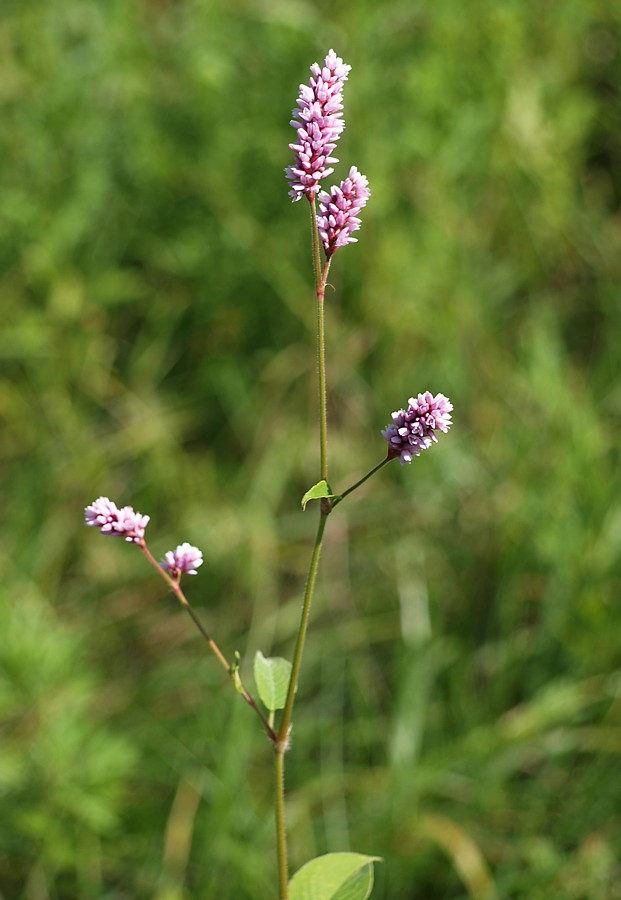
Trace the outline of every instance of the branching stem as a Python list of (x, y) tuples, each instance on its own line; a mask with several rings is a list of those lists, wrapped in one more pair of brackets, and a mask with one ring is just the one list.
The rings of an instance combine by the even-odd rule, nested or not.
[(341, 494), (334, 499), (331, 504), (332, 510), (335, 507), (350, 494), (363, 484), (373, 475), (386, 465), (391, 459), (390, 457), (386, 457), (378, 464), (374, 467), (365, 475)]
[(216, 643), (207, 631), (188, 601), (182, 589), (178, 578), (173, 578), (162, 567), (153, 556), (143, 538), (138, 544), (147, 559), (177, 596), (178, 600), (185, 609), (223, 668), (231, 678), (237, 691), (254, 711), (261, 721), (270, 740), (276, 744), (277, 737), (275, 732), (252, 696), (243, 685), (237, 667), (230, 664)]

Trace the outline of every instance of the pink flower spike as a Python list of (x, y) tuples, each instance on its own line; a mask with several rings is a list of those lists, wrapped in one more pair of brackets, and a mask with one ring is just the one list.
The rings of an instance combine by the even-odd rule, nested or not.
[(151, 518), (134, 511), (133, 507), (127, 506), (119, 509), (114, 502), (105, 497), (101, 497), (85, 508), (85, 525), (99, 528), (101, 533), (110, 536), (117, 536), (124, 537), (126, 541), (140, 543), (144, 538), (145, 528)]
[(370, 194), (367, 178), (358, 171), (356, 167), (351, 167), (348, 177), (338, 186), (332, 186), (329, 194), (323, 190), (319, 195), (319, 210), (317, 219), (318, 230), (323, 243), (327, 259), (329, 259), (338, 248), (357, 241), (351, 234), (359, 229), (361, 224), (357, 214), (365, 206)]
[(168, 551), (165, 555), (165, 559), (160, 562), (161, 567), (171, 575), (174, 579), (179, 579), (182, 574), (197, 575), (197, 570), (203, 563), (202, 551), (186, 542), (182, 544), (177, 546), (174, 551)]
[(407, 411), (402, 409), (392, 413), (393, 423), (388, 425), (381, 433), (388, 442), (388, 459), (399, 458), (401, 465), (411, 463), (413, 456), (420, 456), (421, 451), (428, 449), (437, 441), (436, 431), (447, 433), (452, 424), (451, 412), (454, 406), (444, 394), (437, 394), (435, 397), (428, 391), (409, 399)]
[(319, 181), (333, 172), (332, 165), (339, 161), (331, 155), (345, 126), (342, 114), (342, 89), (351, 68), (330, 49), (322, 67), (316, 63), (311, 66), (311, 77), (308, 85), (301, 84), (297, 104), (299, 108), (294, 110), (291, 126), (296, 129), (297, 139), (288, 146), (295, 152), (294, 164), (284, 170), (290, 185), (289, 195), (295, 203), (304, 195), (310, 200), (319, 192)]

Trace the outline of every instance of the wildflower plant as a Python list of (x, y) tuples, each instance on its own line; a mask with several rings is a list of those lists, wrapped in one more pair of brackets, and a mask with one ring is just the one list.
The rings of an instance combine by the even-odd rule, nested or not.
[(259, 650), (254, 657), (254, 674), (259, 700), (243, 685), (239, 670), (239, 653), (230, 658), (225, 655), (188, 602), (182, 583), (184, 576), (196, 575), (203, 562), (202, 551), (186, 542), (165, 553), (164, 559), (158, 562), (149, 550), (145, 535), (150, 517), (135, 511), (131, 506), (118, 507), (112, 500), (101, 496), (85, 509), (85, 525), (98, 529), (105, 536), (122, 538), (138, 547), (181, 602), (222, 667), (227, 671), (235, 688), (256, 715), (273, 748), (276, 839), (276, 869), (279, 900), (328, 900), (338, 895), (353, 900), (364, 900), (372, 891), (374, 857), (359, 853), (331, 853), (308, 862), (289, 880), (284, 780), (286, 755), (289, 751), (294, 709), (321, 550), (328, 519), (338, 505), (389, 462), (398, 458), (401, 465), (409, 464), (438, 441), (438, 433), (446, 433), (451, 425), (452, 404), (445, 395), (424, 391), (410, 398), (407, 406), (392, 413), (392, 421), (380, 432), (387, 444), (385, 456), (365, 476), (342, 491), (334, 491), (329, 481), (326, 364), (324, 324), (324, 297), (332, 259), (338, 250), (358, 240), (353, 235), (362, 228), (360, 215), (370, 196), (367, 178), (353, 165), (340, 183), (323, 189), (322, 185), (339, 161), (333, 154), (344, 127), (342, 91), (351, 69), (330, 49), (322, 65), (312, 64), (309, 83), (301, 85), (291, 124), (297, 136), (289, 145), (295, 160), (285, 170), (291, 199), (295, 202), (305, 198), (310, 205), (317, 319), (317, 354), (319, 417), (319, 479), (302, 497), (303, 510), (312, 501), (318, 501), (318, 524), (311, 553), (298, 630), (292, 660), (265, 657)]

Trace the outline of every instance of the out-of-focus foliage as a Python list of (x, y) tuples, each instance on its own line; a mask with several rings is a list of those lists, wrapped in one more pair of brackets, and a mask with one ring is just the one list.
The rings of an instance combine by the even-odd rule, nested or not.
[(292, 870), (322, 852), (350, 849), (380, 856), (373, 896), (392, 900), (501, 897), (612, 900), (621, 896), (621, 485), (619, 448), (621, 404), (621, 11), (603, 0), (570, 0), (557, 4), (494, 2), (287, 3), (270, 0), (67, 0), (63, 3), (5, 0), (0, 11), (0, 226), (2, 485), (0, 637), (0, 895), (6, 900), (168, 900), (275, 896), (270, 748), (214, 659), (136, 549), (82, 528), (82, 507), (102, 493), (153, 516), (148, 533), (156, 555), (187, 539), (204, 550), (205, 564), (187, 591), (228, 655), (239, 649), (248, 681), (255, 651), (290, 658), (316, 510), (300, 511), (300, 497), (316, 479), (314, 324), (307, 209), (289, 202), (282, 170), (290, 161), (288, 123), (299, 83), (332, 45), (353, 67), (345, 92), (347, 128), (340, 146), (340, 178), (352, 163), (369, 177), (372, 193), (357, 244), (336, 254), (327, 304), (332, 486), (342, 490), (378, 462), (386, 449), (378, 432), (412, 393), (430, 388), (455, 402), (454, 429), (408, 469), (394, 463), (333, 513), (329, 526), (287, 768)]

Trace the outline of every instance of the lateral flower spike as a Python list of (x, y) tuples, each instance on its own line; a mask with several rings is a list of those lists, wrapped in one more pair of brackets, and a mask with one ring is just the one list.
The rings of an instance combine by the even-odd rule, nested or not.
[(106, 497), (101, 497), (85, 508), (85, 524), (99, 529), (102, 534), (109, 536), (122, 537), (129, 542), (141, 543), (144, 538), (145, 529), (151, 517), (138, 513), (130, 506), (118, 508), (115, 503)]
[(177, 546), (174, 551), (169, 551), (165, 554), (165, 558), (160, 563), (161, 567), (170, 574), (173, 578), (178, 579), (184, 574), (193, 575), (197, 575), (197, 570), (203, 563), (203, 558), (202, 553), (198, 548), (191, 545), (186, 541), (182, 544)]
[(297, 102), (298, 108), (293, 110), (291, 126), (296, 129), (297, 141), (288, 145), (295, 155), (294, 163), (284, 170), (290, 185), (289, 195), (294, 203), (305, 196), (310, 200), (319, 192), (319, 182), (335, 170), (331, 166), (339, 161), (331, 155), (345, 126), (343, 116), (342, 89), (351, 69), (331, 48), (322, 67), (315, 63), (310, 67), (311, 77), (308, 84), (301, 84)]
[(322, 191), (319, 195), (319, 207), (317, 223), (327, 259), (329, 259), (338, 248), (358, 241), (351, 235), (360, 228), (361, 223), (358, 214), (365, 205), (370, 195), (367, 178), (358, 171), (356, 167), (351, 167), (348, 177), (337, 186), (332, 186), (329, 193)]
[(407, 410), (401, 409), (392, 413), (393, 422), (381, 431), (388, 443), (388, 459), (399, 458), (401, 465), (412, 463), (413, 456), (420, 456), (421, 451), (428, 449), (438, 440), (436, 431), (447, 433), (452, 424), (451, 413), (453, 406), (449, 399), (441, 393), (433, 396), (428, 390), (414, 398), (409, 398)]

